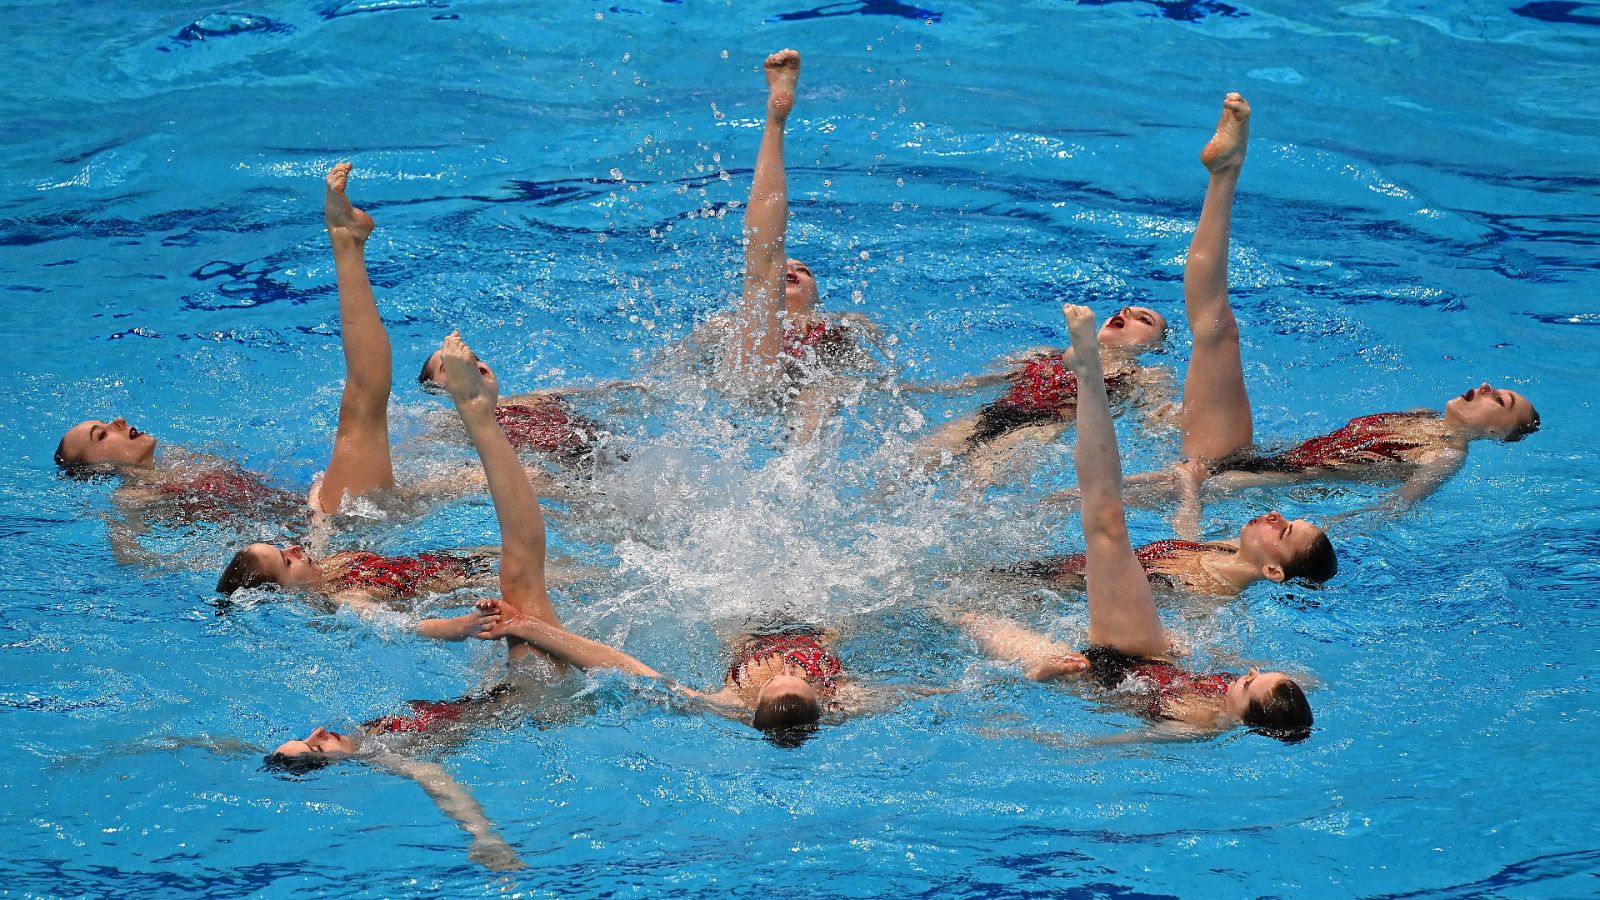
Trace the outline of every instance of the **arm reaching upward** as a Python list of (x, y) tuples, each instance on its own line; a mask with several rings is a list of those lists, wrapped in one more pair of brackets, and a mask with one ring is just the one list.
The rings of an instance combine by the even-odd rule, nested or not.
[(788, 214), (787, 180), (784, 158), (784, 139), (787, 118), (793, 107), (801, 61), (798, 52), (786, 49), (767, 57), (764, 66), (768, 88), (767, 114), (743, 226), (745, 245), (745, 269), (743, 295), (733, 317), (733, 326), (727, 349), (729, 368), (741, 378), (766, 381), (776, 376), (782, 344), (782, 315), (786, 289), (786, 263), (785, 244)]
[(346, 192), (351, 163), (338, 163), (326, 176), (325, 217), (334, 256), (339, 297), (341, 340), (347, 368), (332, 456), (313, 502), (322, 513), (336, 513), (345, 494), (355, 496), (394, 486), (387, 422), (387, 405), (391, 389), (392, 365), (390, 342), (376, 306), (364, 258), (364, 244), (375, 226), (371, 217), (351, 204)]
[(1135, 555), (1128, 534), (1122, 496), (1122, 476), (1119, 454), (1105, 387), (1094, 315), (1087, 307), (1068, 305), (1063, 307), (1072, 342), (1064, 361), (1076, 373), (1079, 386), (1075, 461), (1081, 496), (1081, 515), (1087, 555), (1086, 577), (1090, 619), (1089, 636), (1091, 643), (1104, 644), (1134, 656), (1154, 656), (1166, 652), (1167, 642), (1144, 569)]
[(500, 568), (501, 592), (508, 601), (530, 614), (557, 626), (561, 624), (548, 595), (545, 582), (546, 532), (542, 512), (523, 466), (495, 418), (497, 397), (495, 384), (481, 376), (475, 356), (456, 331), (451, 333), (441, 345), (441, 358), (450, 395), (480, 458), (501, 531), (502, 549)]

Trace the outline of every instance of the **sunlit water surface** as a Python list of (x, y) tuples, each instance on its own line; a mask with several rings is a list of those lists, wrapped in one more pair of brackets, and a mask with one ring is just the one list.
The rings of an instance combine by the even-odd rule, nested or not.
[[(1357, 3), (1310, 13), (1299, 3), (1037, 2), (916, 7), (895, 2), (597, 3), (265, 2), (235, 8), (18, 3), (6, 9), (6, 152), (0, 225), (9, 352), (0, 631), (5, 890), (68, 895), (732, 894), (758, 896), (1256, 895), (1571, 896), (1593, 892), (1600, 853), (1592, 812), (1598, 501), (1592, 487), (1600, 124), (1592, 93), (1600, 18), (1580, 4)], [(806, 54), (799, 106), (790, 127), (791, 251), (817, 269), (829, 307), (870, 313), (893, 335), (890, 364), (909, 382), (955, 379), (1019, 348), (1063, 342), (1059, 303), (1149, 303), (1181, 324), (1180, 268), (1205, 181), (1195, 157), (1226, 89), (1244, 90), (1257, 111), (1235, 221), (1233, 283), (1260, 437), (1288, 440), (1372, 411), (1433, 405), (1488, 379), (1536, 400), (1546, 429), (1521, 445), (1475, 447), (1463, 472), (1405, 521), (1341, 539), (1341, 576), (1324, 590), (1264, 587), (1214, 609), (1173, 608), (1170, 620), (1206, 663), (1271, 660), (1315, 680), (1316, 735), (1292, 747), (1241, 732), (1204, 743), (1101, 745), (1141, 723), (1124, 712), (993, 664), (931, 612), (940, 605), (993, 604), (1077, 643), (1086, 624), (1080, 597), (997, 591), (973, 572), (1079, 544), (1076, 523), (1032, 501), (1072, 482), (1066, 444), (984, 505), (903, 476), (916, 436), (980, 400), (897, 396), (870, 382), (812, 445), (784, 444), (779, 425), (717, 399), (660, 354), (738, 291), (738, 223), (763, 111), (759, 57), (787, 45)], [(529, 867), (502, 877), (467, 861), (464, 837), (412, 783), (351, 763), (296, 781), (261, 770), (261, 750), (319, 724), (351, 725), (417, 698), (451, 697), (498, 677), (498, 647), (417, 644), (401, 628), (274, 602), (220, 612), (209, 589), (229, 547), (280, 528), (151, 532), (145, 546), (172, 555), (172, 568), (118, 567), (106, 542), (109, 487), (57, 480), (49, 456), (68, 424), (118, 413), (176, 443), (221, 453), (301, 490), (325, 461), (339, 389), (337, 313), (320, 214), (320, 173), (340, 158), (356, 162), (352, 194), (380, 223), (367, 253), (397, 354), (396, 430), (415, 437), (446, 413), (409, 378), (443, 333), (458, 326), (512, 390), (642, 378), (653, 391), (586, 407), (609, 422), (629, 457), (595, 478), (604, 496), (556, 506), (551, 546), (584, 577), (557, 594), (571, 628), (620, 645), (689, 685), (716, 685), (726, 664), (716, 636), (770, 610), (841, 627), (846, 661), (866, 681), (956, 686), (782, 751), (740, 725), (677, 710), (649, 686), (614, 676), (577, 681), (564, 704), (429, 752), (472, 790)], [(489, 505), (477, 499), (344, 537), (392, 552), (495, 541)], [(1207, 528), (1220, 536), (1268, 503), (1315, 518), (1371, 500), (1371, 489), (1301, 488), (1212, 506)], [(1130, 470), (1172, 459), (1174, 436), (1122, 423)], [(411, 439), (401, 453), (411, 474), (464, 454)], [(1180, 326), (1164, 363), (1182, 371), (1189, 337)], [(1167, 536), (1160, 518), (1139, 514), (1136, 539)]]

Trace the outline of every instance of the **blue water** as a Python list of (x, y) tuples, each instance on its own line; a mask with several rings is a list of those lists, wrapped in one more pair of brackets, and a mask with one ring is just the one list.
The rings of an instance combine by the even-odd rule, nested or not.
[[(0, 607), (0, 886), (22, 895), (336, 895), (1149, 896), (1581, 896), (1597, 890), (1594, 661), (1600, 515), (1591, 472), (1597, 429), (1590, 384), (1600, 322), (1600, 113), (1593, 101), (1600, 7), (1593, 4), (1094, 2), (915, 6), (896, 2), (459, 3), (377, 1), (148, 8), (136, 3), (11, 3), (5, 10), (0, 273), (13, 388), (1, 401), (5, 588)], [(1484, 379), (1518, 388), (1539, 405), (1545, 430), (1518, 446), (1475, 446), (1464, 470), (1405, 521), (1342, 539), (1341, 577), (1321, 591), (1260, 586), (1215, 610), (1173, 609), (1171, 622), (1207, 659), (1269, 659), (1315, 679), (1316, 736), (1294, 747), (1240, 733), (1204, 743), (1090, 744), (1139, 726), (1134, 718), (1061, 689), (1027, 683), (927, 614), (933, 602), (996, 602), (1074, 642), (1086, 623), (1075, 597), (985, 597), (966, 572), (1078, 543), (1075, 523), (1028, 501), (1071, 480), (1066, 446), (1042, 453), (1037, 475), (973, 506), (939, 490), (878, 497), (917, 431), (977, 402), (900, 399), (869, 388), (815, 447), (783, 448), (655, 360), (738, 290), (738, 224), (762, 115), (761, 56), (786, 45), (806, 54), (789, 144), (793, 253), (814, 265), (830, 308), (869, 312), (895, 336), (894, 361), (913, 382), (960, 377), (1019, 347), (1062, 342), (1059, 302), (1150, 303), (1181, 324), (1180, 266), (1206, 180), (1194, 158), (1229, 88), (1253, 101), (1253, 143), (1235, 215), (1233, 277), (1260, 437), (1289, 440), (1374, 410), (1434, 406)], [(367, 253), (396, 351), (396, 430), (419, 432), (441, 409), (407, 379), (444, 332), (458, 326), (515, 390), (644, 376), (653, 399), (606, 411), (635, 453), (605, 481), (606, 498), (564, 505), (552, 519), (553, 548), (593, 576), (557, 594), (571, 628), (616, 643), (692, 686), (719, 680), (718, 624), (780, 602), (845, 628), (845, 658), (868, 679), (957, 685), (960, 690), (847, 723), (790, 752), (733, 723), (681, 713), (623, 677), (579, 682), (565, 711), (486, 731), (431, 755), (470, 787), (529, 868), (498, 876), (467, 862), (464, 837), (412, 783), (351, 763), (296, 781), (260, 771), (261, 746), (395, 710), (406, 698), (452, 697), (496, 677), (495, 648), (433, 645), (290, 603), (218, 613), (209, 590), (228, 544), (256, 536), (209, 528), (147, 535), (173, 566), (118, 567), (106, 542), (109, 487), (57, 480), (49, 456), (70, 423), (118, 414), (174, 443), (217, 451), (298, 490), (325, 464), (341, 372), (331, 267), (320, 223), (321, 172), (346, 157), (358, 166), (351, 193), (380, 223)], [(494, 540), (488, 504), (474, 499), (360, 535), (367, 544), (397, 551)], [(1318, 516), (1370, 500), (1368, 489), (1301, 488), (1208, 509), (1213, 534), (1267, 503)], [(1172, 439), (1123, 424), (1130, 469), (1170, 459)], [(410, 473), (461, 453), (412, 443), (401, 454)], [(1166, 536), (1155, 516), (1135, 517), (1136, 540)], [(1182, 371), (1188, 336), (1178, 326), (1167, 362)]]

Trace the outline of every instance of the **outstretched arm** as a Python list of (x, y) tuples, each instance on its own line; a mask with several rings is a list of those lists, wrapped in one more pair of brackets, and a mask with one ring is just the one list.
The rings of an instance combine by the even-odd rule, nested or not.
[(957, 622), (979, 645), (984, 652), (993, 658), (1020, 663), (1026, 677), (1036, 681), (1043, 681), (1080, 678), (1089, 669), (1089, 663), (1085, 657), (1067, 645), (1001, 617), (980, 613), (969, 613), (958, 617)]
[[(498, 600), (490, 599), (478, 603), (484, 615), (484, 630), (480, 636), (486, 639), (513, 637), (524, 640), (558, 660), (585, 669), (614, 669), (627, 674), (660, 679), (665, 677), (627, 653), (570, 632), (558, 625), (530, 615), (520, 615)], [(696, 692), (684, 691), (692, 695)]]
[(325, 513), (337, 513), (343, 494), (357, 495), (394, 486), (387, 422), (387, 406), (391, 388), (392, 364), (390, 343), (375, 302), (364, 258), (364, 245), (375, 224), (368, 214), (352, 206), (346, 192), (351, 163), (338, 163), (326, 176), (325, 217), (335, 262), (338, 287), (342, 344), (347, 371), (332, 455), (316, 497), (316, 506)]
[(1167, 641), (1144, 570), (1135, 555), (1128, 534), (1122, 496), (1122, 476), (1119, 453), (1104, 382), (1094, 315), (1087, 307), (1068, 305), (1063, 307), (1073, 344), (1064, 359), (1077, 376), (1079, 387), (1075, 460), (1081, 498), (1081, 516), (1086, 548), (1086, 575), (1090, 622), (1089, 635), (1091, 643), (1108, 645), (1133, 656), (1156, 656), (1166, 651)]
[(1182, 451), (1191, 460), (1217, 460), (1252, 443), (1252, 417), (1242, 371), (1238, 325), (1228, 300), (1228, 258), (1232, 208), (1237, 182), (1247, 149), (1250, 107), (1238, 93), (1228, 93), (1215, 133), (1201, 153), (1201, 160), (1211, 174), (1201, 214), (1192, 241), (1184, 273), (1185, 308), (1195, 341), (1183, 392)]
[(438, 764), (387, 753), (370, 757), (371, 763), (393, 773), (415, 781), (443, 813), (450, 817), (463, 830), (473, 838), (468, 858), (492, 870), (503, 871), (521, 868), (525, 865), (512, 846), (498, 834), (482, 807), (465, 787)]
[(781, 315), (785, 297), (786, 235), (788, 208), (784, 140), (787, 117), (792, 109), (800, 66), (799, 53), (786, 49), (768, 57), (764, 65), (769, 90), (766, 119), (744, 221), (745, 265), (743, 295), (733, 317), (733, 326), (726, 352), (728, 367), (742, 379), (765, 380), (775, 377), (782, 345)]

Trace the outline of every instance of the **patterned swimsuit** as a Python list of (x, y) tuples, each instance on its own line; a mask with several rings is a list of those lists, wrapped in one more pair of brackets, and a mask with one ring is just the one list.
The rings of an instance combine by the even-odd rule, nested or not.
[(1424, 445), (1398, 437), (1397, 427), (1407, 423), (1439, 418), (1431, 411), (1382, 413), (1354, 418), (1335, 431), (1309, 439), (1283, 452), (1264, 456), (1237, 454), (1219, 461), (1213, 469), (1213, 474), (1228, 471), (1301, 473), (1312, 469), (1348, 466), (1367, 466), (1407, 461), (1404, 454)]
[[(1065, 364), (1061, 353), (1041, 353), (1027, 358), (1020, 367), (1004, 376), (1011, 383), (1005, 395), (981, 408), (978, 414), (978, 421), (968, 442), (969, 450), (1022, 427), (1066, 420), (1075, 410), (1078, 394), (1078, 378)], [(1130, 373), (1120, 371), (1104, 376), (1108, 393), (1116, 391), (1127, 383)]]
[(1129, 656), (1107, 646), (1091, 646), (1083, 652), (1090, 662), (1090, 675), (1106, 689), (1130, 688), (1139, 696), (1139, 712), (1148, 718), (1159, 719), (1173, 718), (1166, 711), (1167, 703), (1200, 697), (1224, 697), (1228, 688), (1239, 676), (1229, 673), (1198, 674), (1183, 670), (1168, 662)]
[(513, 447), (519, 450), (534, 450), (564, 461), (574, 461), (591, 452), (601, 433), (598, 425), (576, 413), (559, 398), (539, 403), (502, 405), (496, 408), (495, 417)]
[(428, 580), (441, 575), (464, 580), (475, 575), (475, 559), (440, 553), (424, 553), (413, 556), (384, 556), (363, 550), (352, 561), (347, 569), (334, 582), (335, 591), (358, 589), (384, 593), (391, 599), (408, 599), (416, 596)]
[(743, 686), (744, 671), (752, 663), (776, 655), (805, 673), (805, 679), (813, 684), (819, 696), (825, 700), (832, 698), (837, 689), (835, 680), (844, 669), (838, 656), (824, 646), (817, 635), (809, 633), (793, 633), (749, 637), (727, 672), (727, 679), (737, 685)]
[(239, 516), (253, 509), (259, 510), (296, 508), (304, 505), (303, 499), (284, 490), (267, 485), (253, 475), (234, 469), (218, 469), (203, 472), (185, 480), (162, 483), (159, 488), (164, 500), (174, 505), (187, 518), (200, 521), (220, 521)]

